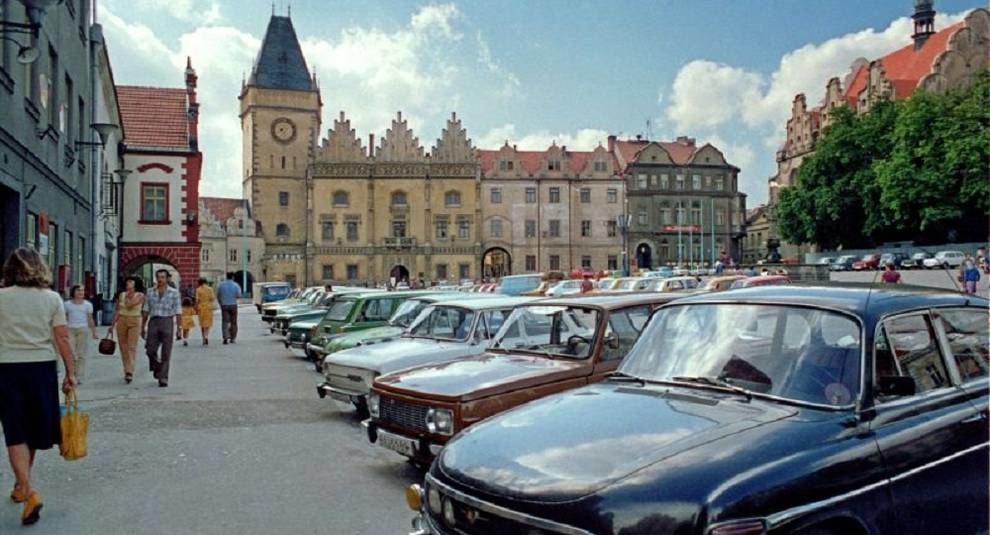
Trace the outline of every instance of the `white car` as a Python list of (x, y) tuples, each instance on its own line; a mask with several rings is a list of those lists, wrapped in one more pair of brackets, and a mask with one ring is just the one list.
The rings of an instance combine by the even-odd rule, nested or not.
[(929, 269), (941, 267), (958, 267), (964, 262), (965, 256), (963, 252), (959, 251), (938, 251), (933, 258), (927, 258), (923, 260), (923, 264), (926, 269)]
[(546, 291), (545, 295), (548, 297), (559, 297), (580, 294), (581, 292), (581, 280), (562, 280)]

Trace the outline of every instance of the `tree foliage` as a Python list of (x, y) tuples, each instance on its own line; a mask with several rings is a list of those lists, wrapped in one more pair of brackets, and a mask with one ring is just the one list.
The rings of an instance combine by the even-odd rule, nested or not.
[(944, 239), (948, 232), (979, 239), (985, 238), (990, 200), (990, 181), (987, 174), (990, 143), (990, 76), (981, 72), (968, 87), (940, 95), (919, 91), (905, 101), (877, 103), (869, 112), (858, 116), (846, 106), (833, 111), (833, 121), (820, 138), (814, 153), (804, 160), (798, 172), (796, 185), (782, 190), (776, 211), (782, 238), (793, 243), (816, 243), (824, 248), (869, 246), (879, 241), (918, 238), (926, 235), (935, 240)]

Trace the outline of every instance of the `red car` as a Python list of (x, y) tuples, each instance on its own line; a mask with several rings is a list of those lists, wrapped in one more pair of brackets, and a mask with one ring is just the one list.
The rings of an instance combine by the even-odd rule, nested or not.
[(852, 268), (854, 270), (874, 270), (879, 268), (880, 254), (866, 254), (859, 260), (853, 263)]
[(733, 281), (729, 287), (730, 289), (745, 288), (757, 286), (779, 285), (792, 283), (788, 275), (760, 275), (740, 279)]

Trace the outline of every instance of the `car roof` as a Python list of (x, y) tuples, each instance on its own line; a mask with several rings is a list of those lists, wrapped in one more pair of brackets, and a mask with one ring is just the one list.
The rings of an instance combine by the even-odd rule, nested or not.
[(642, 304), (661, 304), (680, 297), (684, 294), (653, 292), (630, 292), (632, 293), (594, 294), (585, 294), (555, 298), (546, 298), (538, 300), (540, 305), (583, 306), (591, 305), (609, 310)]
[(540, 299), (536, 297), (504, 296), (497, 296), (497, 295), (489, 298), (479, 299), (464, 297), (460, 300), (455, 299), (436, 304), (455, 306), (472, 310), (484, 310), (511, 307)]
[(857, 315), (882, 315), (893, 312), (932, 307), (978, 305), (985, 307), (990, 306), (990, 301), (981, 297), (940, 289), (900, 284), (841, 283), (837, 284), (810, 283), (806, 284), (774, 285), (745, 288), (712, 294), (698, 294), (683, 298), (678, 304), (724, 302), (738, 302), (805, 305), (842, 310)]
[(436, 291), (430, 291), (417, 295), (409, 296), (413, 298), (421, 299), (430, 303), (437, 303), (444, 302), (467, 299), (491, 299), (495, 297), (495, 294), (479, 292)]

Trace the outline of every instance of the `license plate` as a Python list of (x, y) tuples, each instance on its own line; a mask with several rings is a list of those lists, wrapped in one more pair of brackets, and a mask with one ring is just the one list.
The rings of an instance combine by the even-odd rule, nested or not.
[(409, 457), (414, 457), (416, 450), (416, 441), (411, 439), (383, 431), (379, 430), (377, 441), (381, 446), (392, 450)]
[(352, 398), (348, 395), (340, 392), (333, 391), (329, 392), (331, 398), (346, 403), (350, 403)]

